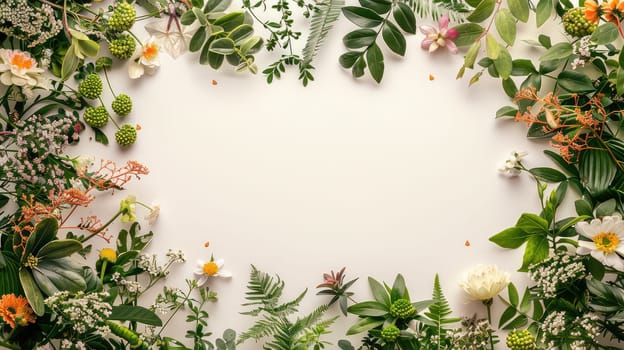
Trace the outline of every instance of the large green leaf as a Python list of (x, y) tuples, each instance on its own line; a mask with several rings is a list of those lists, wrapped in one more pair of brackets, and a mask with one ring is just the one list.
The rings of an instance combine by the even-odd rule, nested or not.
[(393, 285), (391, 291), (391, 299), (393, 302), (399, 299), (405, 299), (410, 300), (409, 296), (408, 289), (407, 289), (404, 277), (400, 274), (397, 274), (393, 283)]
[(1, 255), (4, 261), (4, 265), (0, 269), (0, 295), (11, 294), (19, 295), (23, 294), (18, 274), (19, 268), (19, 263), (17, 259), (13, 253), (9, 252), (0, 252), (0, 257)]
[(23, 268), (19, 270), (19, 278), (23, 289), (29, 304), (37, 316), (42, 316), (45, 311), (45, 307), (44, 303), (43, 296), (40, 290), (37, 286), (34, 279), (29, 270)]
[(369, 48), (366, 53), (366, 58), (371, 75), (376, 82), (380, 83), (383, 77), (384, 71), (384, 59), (382, 51), (376, 43), (373, 43)]
[(390, 296), (382, 284), (370, 276), (368, 279), (370, 288), (374, 298), (376, 300), (380, 303), (390, 306), (391, 304)]
[(551, 47), (543, 54), (539, 58), (540, 61), (544, 61), (562, 59), (568, 58), (573, 52), (573, 48), (571, 44), (567, 42), (563, 42), (555, 44)]
[(408, 33), (415, 34), (416, 32), (416, 19), (414, 13), (410, 7), (406, 4), (402, 2), (397, 2), (392, 14), (396, 22), (402, 30)]
[(539, 0), (536, 7), (536, 22), (538, 27), (539, 27), (545, 23), (551, 15), (553, 7), (553, 5), (552, 0)]
[(111, 320), (125, 321), (136, 322), (153, 326), (162, 326), (162, 321), (154, 312), (150, 310), (140, 306), (128, 305), (117, 305), (112, 308), (111, 315), (107, 318)]
[(514, 44), (516, 36), (516, 25), (515, 20), (509, 11), (509, 10), (502, 8), (495, 16), (495, 23), (497, 31), (502, 39), (510, 46)]
[(557, 84), (563, 89), (571, 93), (581, 93), (579, 94), (589, 93), (595, 91), (594, 87), (591, 80), (584, 74), (573, 71), (567, 70), (560, 73), (557, 79)]
[(524, 231), (529, 234), (534, 235), (539, 235), (546, 236), (549, 232), (549, 223), (543, 218), (537, 215), (530, 213), (523, 213), (516, 223), (516, 227)]
[(595, 30), (590, 39), (593, 42), (598, 45), (605, 45), (611, 43), (619, 37), (619, 32), (618, 28), (616, 24), (610, 22), (606, 22), (601, 25)]
[(382, 36), (387, 46), (395, 53), (401, 56), (405, 56), (406, 46), (406, 41), (403, 35), (397, 27), (388, 21), (382, 30)]
[(379, 26), (383, 22), (383, 18), (378, 15), (377, 13), (372, 10), (366, 8), (354, 6), (346, 6), (342, 8), (343, 15), (353, 23), (360, 27), (365, 28), (371, 28)]
[(58, 231), (58, 221), (52, 217), (44, 219), (36, 225), (34, 230), (29, 236), (26, 243), (25, 250), (23, 255), (23, 259), (27, 259), (29, 255), (37, 255), (37, 252), (45, 245), (51, 241), (55, 238)]
[(463, 23), (453, 28), (458, 31), (458, 35), (453, 42), (458, 46), (464, 46), (473, 44), (482, 34), (484, 32), (484, 28), (480, 25), (475, 23)]
[(379, 326), (383, 325), (385, 321), (384, 319), (364, 318), (352, 326), (348, 329), (346, 335), (352, 335), (361, 333), (372, 329)]
[(579, 172), (581, 182), (585, 183), (588, 190), (594, 196), (599, 196), (606, 192), (617, 174), (617, 166), (606, 151), (597, 149), (590, 149), (582, 152), (579, 162)]
[(512, 227), (502, 231), (495, 235), (489, 238), (490, 241), (498, 245), (503, 248), (514, 249), (518, 248), (528, 240), (528, 238), (532, 236), (532, 234), (526, 232), (516, 227)]
[(390, 312), (388, 306), (382, 303), (375, 301), (365, 301), (352, 305), (348, 308), (348, 312), (359, 316), (372, 317), (377, 317), (386, 315)]
[(347, 48), (352, 49), (356, 49), (371, 46), (375, 41), (377, 36), (377, 32), (371, 29), (360, 29), (349, 32), (343, 38), (343, 43)]
[(81, 250), (83, 247), (81, 242), (77, 240), (71, 239), (65, 239), (61, 240), (55, 240), (48, 243), (41, 248), (37, 254), (38, 259), (53, 259), (65, 257), (77, 252)]
[(496, 0), (482, 0), (472, 13), (465, 18), (470, 22), (479, 23), (483, 21), (490, 17), (494, 11)]

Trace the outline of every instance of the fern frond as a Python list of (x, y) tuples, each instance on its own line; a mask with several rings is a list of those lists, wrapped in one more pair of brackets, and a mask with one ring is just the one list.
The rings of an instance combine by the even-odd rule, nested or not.
[(257, 341), (265, 337), (269, 336), (273, 334), (278, 330), (280, 323), (278, 318), (271, 316), (265, 316), (265, 319), (259, 320), (249, 329), (241, 334), (240, 335), (238, 341), (239, 344), (247, 340), (252, 339)]
[(463, 0), (407, 0), (407, 2), (418, 15), (422, 18), (431, 18), (435, 20), (447, 13), (451, 21), (460, 23), (464, 21), (470, 10), (464, 3)]
[(332, 27), (334, 22), (337, 20), (345, 3), (345, 0), (325, 0), (317, 4), (317, 9), (312, 16), (308, 38), (305, 46), (302, 52), (303, 60), (302, 64), (310, 64), (320, 48)]
[(297, 312), (300, 303), (303, 298), (307, 292), (307, 287), (297, 298), (293, 300), (274, 307), (270, 309), (264, 310), (272, 314), (277, 315), (284, 317), (290, 314)]
[(297, 320), (294, 324), (292, 328), (297, 333), (305, 329), (310, 328), (317, 323), (328, 309), (328, 305), (322, 305), (317, 308), (304, 317)]
[(282, 319), (277, 325), (278, 326), (273, 334), (273, 341), (266, 343), (264, 348), (268, 350), (293, 350), (295, 341), (295, 334), (292, 330), (292, 323), (286, 319)]
[(452, 311), (444, 294), (441, 287), (438, 274), (435, 275), (432, 297), (434, 303), (427, 308), (430, 311), (423, 313), (435, 323), (434, 334), (439, 337), (442, 336), (443, 325), (446, 324), (458, 322), (461, 318), (452, 318), (446, 317), (452, 313)]
[(277, 275), (275, 278), (266, 273), (259, 271), (256, 267), (252, 265), (252, 270), (250, 274), (250, 279), (247, 286), (246, 299), (250, 301), (249, 303), (244, 303), (243, 306), (261, 305), (261, 307), (251, 311), (247, 312), (247, 314), (256, 315), (264, 309), (270, 309), (277, 305), (280, 297), (281, 297), (285, 284)]

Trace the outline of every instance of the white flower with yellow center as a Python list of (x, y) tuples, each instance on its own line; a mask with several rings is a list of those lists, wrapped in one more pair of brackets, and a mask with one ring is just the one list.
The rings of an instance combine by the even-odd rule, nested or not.
[(577, 254), (584, 255), (591, 254), (591, 256), (605, 265), (613, 268), (619, 271), (624, 271), (624, 261), (620, 255), (624, 255), (624, 223), (620, 215), (605, 216), (601, 219), (594, 219), (589, 222), (580, 222), (576, 224), (576, 231), (582, 236), (591, 240), (589, 241), (579, 240), (579, 246), (577, 249)]
[(212, 277), (217, 277), (228, 278), (232, 276), (231, 272), (222, 269), (224, 263), (223, 259), (214, 260), (212, 257), (211, 260), (207, 262), (200, 260), (197, 261), (197, 268), (193, 272), (195, 278), (199, 287), (203, 287), (208, 281)]
[(506, 272), (500, 271), (496, 265), (478, 265), (467, 273), (460, 284), (461, 286), (468, 295), (475, 300), (486, 301), (490, 300), (501, 292), (510, 282), (510, 275)]
[(135, 79), (139, 78), (145, 74), (153, 74), (160, 65), (159, 58), (160, 49), (154, 37), (150, 37), (146, 42), (144, 42), (138, 57), (134, 57), (130, 62), (128, 69), (128, 74), (131, 79)]
[(0, 49), (0, 83), (6, 86), (14, 85), (21, 87), (23, 91), (27, 96), (32, 93), (32, 88), (38, 87), (46, 89), (52, 88), (49, 79), (42, 75), (46, 70), (38, 68), (36, 60), (30, 56), (28, 52), (18, 50)]

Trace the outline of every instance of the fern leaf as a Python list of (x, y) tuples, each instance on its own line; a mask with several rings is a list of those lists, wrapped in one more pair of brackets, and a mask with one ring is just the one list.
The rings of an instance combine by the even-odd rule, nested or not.
[(265, 310), (275, 315), (279, 315), (283, 317), (290, 314), (294, 313), (298, 311), (298, 307), (301, 301), (307, 292), (306, 288), (296, 299), (271, 308), (272, 309)]
[(297, 333), (303, 330), (311, 327), (317, 323), (323, 315), (328, 309), (328, 305), (321, 305), (303, 318), (299, 319), (294, 323), (293, 328)]
[(265, 343), (265, 349), (274, 350), (293, 350), (295, 341), (295, 334), (292, 330), (292, 323), (286, 319), (281, 319), (281, 322), (278, 322), (277, 325), (278, 326), (273, 334), (273, 341)]
[(247, 340), (252, 339), (257, 341), (265, 337), (269, 336), (273, 334), (277, 331), (279, 325), (279, 321), (277, 318), (269, 316), (265, 316), (265, 319), (260, 320), (255, 323), (251, 328), (241, 334), (240, 335), (238, 341), (239, 344)]
[(283, 281), (277, 276), (274, 278), (266, 273), (259, 271), (256, 267), (252, 265), (252, 270), (250, 274), (250, 279), (247, 286), (248, 290), (245, 298), (251, 302), (247, 303), (244, 303), (243, 306), (261, 305), (261, 307), (251, 311), (247, 312), (247, 314), (258, 315), (262, 310), (267, 308), (269, 309), (277, 305), (278, 301), (282, 294), (285, 285)]
[(463, 0), (407, 0), (407, 2), (418, 15), (422, 18), (431, 18), (435, 20), (447, 13), (451, 21), (460, 23), (464, 21), (470, 10), (464, 3)]
[(309, 34), (306, 44), (302, 52), (303, 59), (302, 64), (305, 65), (310, 64), (320, 48), (332, 27), (334, 22), (337, 20), (345, 3), (345, 0), (325, 0), (317, 4), (318, 9), (312, 16)]
[(434, 334), (439, 337), (443, 337), (443, 325), (446, 324), (458, 322), (461, 318), (452, 318), (446, 317), (452, 313), (452, 311), (443, 293), (439, 280), (438, 274), (435, 275), (432, 297), (433, 297), (434, 303), (428, 307), (429, 311), (424, 313), (425, 315), (435, 323)]

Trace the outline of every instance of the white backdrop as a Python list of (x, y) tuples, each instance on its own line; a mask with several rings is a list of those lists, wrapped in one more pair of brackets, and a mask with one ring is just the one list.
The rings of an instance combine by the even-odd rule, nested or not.
[[(359, 302), (369, 299), (367, 275), (391, 283), (397, 272), (404, 274), (414, 300), (429, 298), (436, 271), (456, 315), (470, 315), (476, 310), (484, 318), (484, 310), (477, 302), (469, 302), (458, 284), (464, 271), (478, 263), (494, 263), (513, 273), (521, 263), (521, 252), (504, 251), (487, 240), (491, 235), (514, 224), (521, 213), (540, 210), (533, 181), (526, 177), (509, 179), (496, 172), (497, 165), (514, 149), (528, 151), (527, 167), (549, 164), (541, 152), (546, 145), (527, 141), (525, 125), (493, 118), (496, 110), (509, 102), (498, 81), (485, 77), (469, 89), (467, 79), (456, 81), (455, 75), (462, 63), (462, 52), (457, 57), (443, 51), (430, 54), (420, 49), (421, 34), (409, 36), (407, 58), (397, 58), (386, 51), (386, 73), (380, 86), (368, 78), (356, 80), (336, 62), (343, 49), (341, 38), (353, 27), (342, 17), (316, 60), (315, 81), (303, 89), (294, 70), (269, 86), (262, 77), (235, 73), (228, 66), (217, 72), (198, 64), (196, 55), (187, 55), (175, 60), (161, 55), (161, 68), (156, 74), (128, 83), (125, 66), (110, 74), (115, 90), (132, 95), (135, 107), (127, 122), (141, 124), (138, 144), (121, 152), (116, 145), (105, 147), (88, 140), (91, 130), (86, 130), (81, 147), (70, 151), (74, 154), (89, 154), (121, 161), (135, 159), (149, 166), (151, 174), (90, 210), (113, 213), (126, 194), (134, 193), (140, 201), (161, 203), (161, 216), (151, 229), (157, 234), (149, 250), (164, 255), (168, 248), (184, 250), (189, 261), (175, 269), (166, 284), (183, 287), (192, 274), (196, 259), (225, 258), (225, 268), (234, 274), (231, 280), (213, 280), (209, 287), (219, 293), (220, 301), (209, 306), (210, 328), (218, 335), (227, 327), (242, 333), (253, 323), (251, 317), (240, 315), (251, 264), (286, 280), (287, 298), (309, 289), (301, 311), (309, 311), (328, 299), (314, 295), (323, 273), (346, 266), (347, 279), (360, 277), (353, 289)], [(329, 339), (341, 339), (354, 317), (340, 320)], [(183, 339), (185, 325), (182, 318), (168, 331)], [(272, 62), (273, 56), (264, 53), (257, 58), (261, 69)], [(525, 275), (512, 273), (513, 282), (526, 284)], [(520, 33), (518, 39), (534, 38), (532, 33)], [(112, 139), (114, 130), (110, 124), (105, 130)], [(255, 349), (260, 346), (250, 343), (240, 348)], [(96, 249), (107, 245), (99, 240)]]

